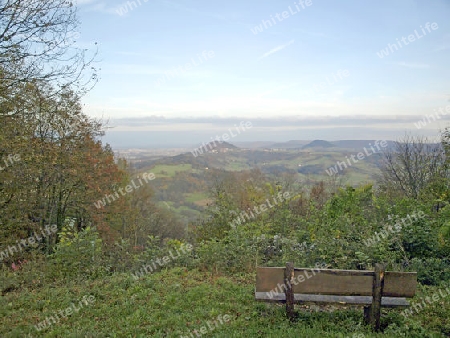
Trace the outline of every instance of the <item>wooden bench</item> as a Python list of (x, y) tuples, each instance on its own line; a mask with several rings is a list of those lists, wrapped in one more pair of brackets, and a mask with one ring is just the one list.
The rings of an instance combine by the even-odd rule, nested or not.
[(377, 332), (380, 328), (381, 307), (408, 307), (410, 302), (405, 298), (412, 298), (415, 293), (417, 282), (417, 272), (395, 272), (385, 271), (384, 266), (376, 263), (374, 271), (347, 270), (294, 268), (293, 263), (287, 263), (286, 268), (280, 267), (257, 267), (255, 298), (261, 301), (286, 303), (286, 310), (288, 318), (292, 321), (296, 315), (294, 309), (294, 303), (331, 303), (359, 305), (364, 306), (364, 318), (366, 323), (372, 325)]

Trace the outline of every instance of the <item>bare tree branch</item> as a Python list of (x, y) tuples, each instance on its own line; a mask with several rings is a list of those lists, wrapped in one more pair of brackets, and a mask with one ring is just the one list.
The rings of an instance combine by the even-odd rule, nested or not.
[(28, 82), (32, 80), (43, 80), (51, 82), (55, 88), (71, 87), (82, 93), (90, 89), (97, 79), (97, 70), (93, 67), (96, 54), (96, 49), (89, 58), (87, 50), (76, 47), (74, 36), (80, 35), (76, 32), (79, 23), (77, 16), (76, 7), (72, 1), (64, 0), (0, 0), (0, 79), (2, 87), (13, 88), (19, 84)]
[(445, 167), (444, 169), (445, 157), (443, 144), (429, 143), (427, 139), (419, 136), (415, 137), (407, 134), (403, 139), (396, 142), (393, 149), (385, 150), (382, 168), (381, 183), (384, 189), (402, 193), (403, 195), (414, 198), (418, 198), (421, 191), (434, 180), (445, 175)]

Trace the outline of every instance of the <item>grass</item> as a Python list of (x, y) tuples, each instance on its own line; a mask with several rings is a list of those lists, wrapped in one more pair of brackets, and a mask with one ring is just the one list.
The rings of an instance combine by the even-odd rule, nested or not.
[[(382, 319), (386, 330), (385, 334), (374, 334), (362, 324), (362, 310), (341, 309), (334, 311), (314, 311), (309, 307), (303, 306), (298, 322), (290, 324), (285, 317), (283, 305), (262, 303), (254, 301), (254, 275), (250, 274), (238, 276), (212, 277), (210, 273), (176, 267), (147, 275), (138, 281), (134, 281), (130, 274), (119, 274), (78, 284), (70, 280), (57, 282), (53, 285), (47, 285), (37, 289), (23, 289), (8, 293), (0, 299), (0, 312), (3, 319), (0, 329), (0, 337), (23, 337), (29, 334), (33, 337), (174, 337), (187, 336), (194, 331), (206, 327), (208, 337), (365, 337), (444, 337), (436, 332), (444, 326), (450, 328), (448, 307), (438, 304), (413, 317), (413, 322), (417, 327), (406, 329), (404, 320), (397, 310), (385, 311)], [(95, 296), (95, 302), (39, 333), (33, 326), (58, 310), (66, 309), (73, 302), (78, 302), (85, 295)], [(227, 314), (231, 317), (228, 323), (212, 325), (213, 330), (207, 328), (207, 323)], [(422, 287), (418, 292), (427, 294), (433, 290)]]
[(225, 157), (224, 156), (225, 161), (223, 161), (223, 168), (224, 170), (233, 171), (238, 171), (247, 170), (251, 169), (251, 166), (247, 163), (247, 159), (246, 158), (231, 156), (231, 154), (229, 158)]
[(185, 194), (185, 199), (187, 202), (194, 203), (208, 199), (208, 194), (204, 192), (197, 192), (195, 193), (191, 193)]
[(157, 165), (150, 170), (155, 174), (156, 178), (169, 177), (173, 177), (178, 173), (176, 172), (191, 171), (192, 169), (192, 165), (190, 164), (180, 164), (176, 165)]

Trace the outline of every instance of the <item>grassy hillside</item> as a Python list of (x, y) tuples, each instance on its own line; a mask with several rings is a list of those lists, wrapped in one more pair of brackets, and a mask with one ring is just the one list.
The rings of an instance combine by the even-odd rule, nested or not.
[(188, 164), (180, 164), (178, 165), (156, 165), (156, 166), (152, 168), (152, 172), (160, 178), (170, 177), (174, 177), (177, 173), (188, 171), (192, 171), (192, 165)]
[[(342, 149), (324, 150), (309, 149), (305, 150), (231, 150), (226, 153), (208, 153), (195, 157), (190, 154), (185, 154), (153, 161), (139, 162), (138, 170), (151, 170), (159, 177), (173, 177), (176, 173), (188, 171), (200, 173), (210, 169), (218, 169), (228, 171), (238, 171), (259, 168), (264, 172), (270, 174), (277, 174), (281, 172), (291, 172), (298, 173), (300, 177), (306, 174), (318, 180), (329, 177), (326, 170), (340, 162), (344, 162), (358, 152)], [(372, 180), (377, 173), (381, 158), (379, 154), (372, 154), (356, 162), (347, 162), (347, 168), (339, 169), (339, 175), (345, 175), (348, 179), (356, 182)], [(309, 166), (312, 170), (306, 170)], [(353, 179), (354, 175), (359, 179)]]
[[(182, 221), (187, 222), (194, 220), (208, 202), (208, 187), (211, 180), (210, 171), (214, 169), (222, 171), (236, 172), (258, 168), (269, 176), (276, 177), (283, 173), (289, 173), (295, 176), (296, 180), (302, 184), (331, 179), (327, 172), (339, 162), (343, 162), (344, 160), (357, 152), (347, 149), (334, 149), (284, 150), (280, 151), (268, 150), (230, 150), (225, 153), (216, 153), (208, 152), (195, 158), (191, 153), (156, 160), (156, 161), (139, 162), (139, 171), (153, 172), (156, 178), (152, 183), (157, 195), (157, 200), (166, 206), (170, 204), (172, 211), (176, 212)], [(379, 171), (378, 167), (381, 160), (380, 154), (374, 154), (349, 166), (345, 169), (341, 170), (337, 167), (339, 177), (347, 184), (354, 186), (374, 180)]]
[[(316, 306), (296, 306), (300, 313), (299, 321), (291, 325), (285, 317), (283, 305), (261, 303), (254, 300), (254, 274), (223, 277), (213, 277), (208, 273), (182, 268), (171, 268), (160, 272), (149, 274), (137, 281), (129, 274), (118, 274), (109, 278), (90, 280), (79, 284), (69, 280), (50, 286), (44, 286), (30, 290), (23, 289), (10, 292), (0, 299), (2, 319), (0, 336), (5, 337), (121, 337), (186, 337), (205, 326), (207, 330), (205, 337), (341, 337), (445, 337), (437, 332), (445, 325), (450, 331), (449, 310), (437, 304), (426, 309), (406, 323), (398, 310), (384, 310), (382, 318), (385, 334), (373, 334), (362, 323), (362, 309), (330, 306), (320, 308)], [(35, 327), (39, 322), (89, 295), (95, 297), (93, 302), (39, 332)], [(420, 289), (418, 297), (431, 293), (430, 289)]]

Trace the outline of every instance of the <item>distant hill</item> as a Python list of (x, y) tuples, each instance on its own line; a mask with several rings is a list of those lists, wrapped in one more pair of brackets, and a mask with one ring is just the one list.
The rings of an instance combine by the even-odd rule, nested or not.
[(197, 148), (201, 148), (205, 149), (205, 147), (208, 151), (211, 150), (215, 150), (226, 149), (235, 150), (240, 148), (223, 140), (222, 143), (221, 143), (217, 141), (213, 142), (210, 142), (206, 144), (202, 145), (204, 144), (199, 145)]
[[(300, 141), (294, 141), (286, 142), (290, 148), (283, 148), (280, 142), (278, 149), (274, 143), (271, 147), (266, 147), (259, 149), (240, 148), (227, 142), (211, 144), (202, 144), (183, 153), (174, 156), (160, 157), (151, 157), (145, 156), (135, 159), (134, 166), (137, 170), (145, 169), (150, 170), (157, 165), (169, 166), (190, 165), (193, 170), (208, 170), (213, 169), (229, 171), (238, 171), (258, 168), (266, 173), (277, 175), (281, 172), (296, 173), (303, 175), (313, 175), (319, 177), (327, 174), (325, 170), (350, 154), (359, 152), (366, 148), (375, 147), (375, 141), (365, 140), (331, 141), (315, 140), (310, 142)], [(359, 182), (370, 179), (378, 171), (380, 156), (373, 155), (353, 166), (347, 170), (353, 182)], [(305, 142), (302, 147), (298, 145)]]
[[(277, 149), (297, 149), (320, 148), (324, 149), (331, 148), (336, 148), (354, 151), (358, 150), (358, 151), (364, 148), (369, 148), (370, 146), (375, 144), (376, 140), (341, 140), (335, 141), (315, 140), (311, 142), (310, 140), (291, 140), (287, 142), (282, 142), (274, 143), (270, 145), (265, 145), (264, 148)], [(391, 148), (394, 143), (393, 141), (387, 141), (388, 145), (388, 148)]]
[(268, 141), (257, 141), (253, 142), (236, 142), (235, 145), (241, 148), (252, 149), (264, 148), (268, 148), (274, 144), (274, 142)]
[(303, 146), (303, 149), (318, 148), (331, 148), (335, 146), (331, 143), (327, 141), (321, 140), (315, 140)]
[(309, 140), (291, 140), (287, 142), (277, 143), (275, 143), (266, 148), (268, 148), (277, 149), (275, 148), (290, 149), (299, 149), (310, 142)]
[(216, 148), (219, 149), (239, 149), (239, 147), (230, 143), (223, 141), (222, 143), (216, 142)]
[[(375, 144), (376, 140), (341, 140), (337, 141), (334, 141), (333, 144), (337, 147), (347, 149), (358, 149), (369, 148), (370, 146)], [(395, 143), (392, 141), (387, 141), (388, 145), (388, 147), (390, 147)]]

